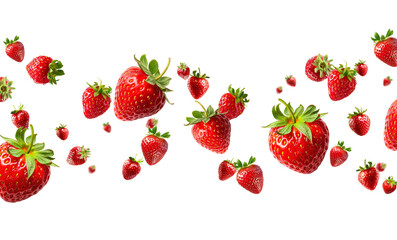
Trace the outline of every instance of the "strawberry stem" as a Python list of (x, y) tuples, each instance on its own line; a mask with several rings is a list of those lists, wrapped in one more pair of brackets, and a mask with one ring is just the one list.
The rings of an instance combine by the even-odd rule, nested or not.
[(155, 81), (161, 78), (165, 73), (167, 71), (170, 64), (171, 59), (169, 57), (168, 62), (166, 67), (160, 75), (154, 79)]
[(30, 153), (31, 150), (33, 145), (34, 135), (34, 129), (32, 125), (30, 123), (31, 133), (31, 138), (30, 140), (28, 149), (26, 153)]
[(201, 106), (204, 111), (205, 115), (205, 117), (208, 117), (207, 111), (206, 110), (202, 104), (200, 102), (196, 101), (195, 102), (197, 103)]
[(290, 113), (293, 119), (293, 123), (296, 123), (296, 119), (292, 110), (287, 103), (283, 100), (282, 99), (278, 99), (280, 102), (284, 104)]

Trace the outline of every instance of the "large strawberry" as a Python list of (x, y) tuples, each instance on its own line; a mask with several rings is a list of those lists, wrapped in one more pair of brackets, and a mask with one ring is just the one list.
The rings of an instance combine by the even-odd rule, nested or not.
[(145, 55), (141, 55), (140, 61), (134, 57), (139, 66), (140, 67), (130, 67), (122, 74), (118, 81), (115, 92), (114, 110), (116, 117), (124, 121), (131, 121), (153, 115), (160, 111), (163, 107), (167, 99), (165, 93), (171, 91), (167, 87), (171, 79), (171, 78), (164, 76), (164, 75), (170, 64), (170, 58), (165, 69), (162, 73), (159, 72), (158, 63), (156, 60), (151, 60), (149, 64)]
[(319, 54), (318, 55), (311, 58), (307, 61), (305, 69), (305, 72), (308, 78), (314, 81), (319, 82), (324, 80), (328, 77), (327, 76), (332, 69), (331, 68), (331, 64), (329, 64), (333, 61), (328, 59), (328, 55), (323, 56)]
[(210, 106), (206, 109), (198, 102), (203, 109), (203, 112), (197, 111), (192, 112), (193, 117), (187, 117), (188, 124), (186, 126), (190, 125), (194, 125), (192, 128), (192, 134), (195, 140), (203, 147), (207, 149), (216, 153), (221, 154), (226, 152), (228, 148), (230, 143), (231, 125), (229, 120), (224, 114), (220, 114), (217, 109), (216, 111)]
[(385, 121), (384, 136), (384, 140), (386, 147), (396, 152), (397, 148), (397, 100), (395, 100), (391, 105), (389, 109), (388, 110)]
[(393, 37), (390, 37), (393, 35), (393, 31), (389, 29), (386, 35), (387, 36), (381, 35), (381, 36), (376, 32), (373, 38), (371, 38), (374, 42), (375, 43), (374, 52), (377, 58), (384, 62), (385, 63), (393, 67), (397, 67), (397, 39)]
[(86, 118), (91, 119), (95, 118), (103, 114), (109, 109), (111, 102), (110, 94), (112, 90), (111, 87), (105, 87), (102, 83), (102, 81), (99, 85), (97, 82), (94, 82), (93, 86), (88, 83), (86, 83), (90, 86), (85, 90), (82, 96), (83, 111)]
[(36, 139), (36, 135), (32, 125), (30, 125), (31, 135), (25, 139), (25, 133), (27, 129), (20, 128), (16, 131), (15, 140), (10, 138), (2, 137), (6, 142), (0, 145), (0, 195), (6, 202), (16, 202), (24, 200), (38, 193), (47, 183), (50, 177), (50, 166), (58, 166), (52, 162), (54, 153), (50, 149), (43, 150), (45, 146), (44, 143), (35, 143)]
[(329, 96), (331, 100), (336, 101), (341, 100), (347, 97), (355, 90), (356, 84), (355, 75), (356, 77), (357, 72), (354, 68), (354, 70), (350, 69), (350, 67), (344, 66), (340, 64), (339, 68), (336, 68), (329, 73), (328, 78), (328, 90)]
[(12, 98), (11, 95), (13, 89), (15, 89), (16, 88), (12, 87), (13, 81), (8, 81), (7, 77), (0, 77), (0, 102), (4, 102), (5, 101), (9, 98)]
[(359, 172), (358, 177), (358, 181), (366, 188), (370, 190), (374, 190), (376, 187), (379, 180), (379, 173), (376, 169), (372, 162), (368, 162), (368, 164), (366, 163), (366, 159), (364, 162), (364, 167), (359, 166), (361, 167), (355, 171)]
[(209, 83), (207, 79), (207, 78), (211, 78), (205, 74), (201, 74), (201, 71), (199, 67), (198, 70), (199, 71), (194, 70), (192, 75), (188, 80), (187, 85), (189, 90), (191, 94), (194, 99), (199, 99), (206, 93), (209, 88)]
[(7, 38), (6, 39), (4, 42), (4, 43), (6, 46), (6, 54), (12, 59), (18, 62), (22, 62), (24, 58), (25, 53), (24, 49), (24, 45), (19, 41), (18, 42), (19, 38), (18, 36), (14, 36), (16, 37), (12, 40), (11, 38), (11, 40)]
[(160, 161), (164, 156), (166, 153), (168, 149), (168, 144), (166, 140), (165, 139), (170, 137), (169, 131), (163, 134), (159, 132), (157, 132), (157, 126), (152, 127), (154, 128), (149, 128), (149, 134), (145, 137), (143, 139), (141, 143), (141, 146), (144, 157), (146, 162), (150, 165), (154, 165)]
[(240, 90), (240, 87), (236, 90), (229, 85), (228, 89), (229, 93), (225, 93), (221, 98), (219, 104), (219, 111), (220, 113), (224, 113), (226, 117), (230, 120), (236, 118), (240, 115), (242, 114), (245, 109), (245, 104), (249, 102), (247, 98), (248, 94), (244, 93), (244, 88)]
[(306, 111), (301, 104), (295, 111), (290, 104), (286, 104), (282, 99), (278, 99), (286, 106), (283, 114), (280, 109), (280, 104), (273, 107), (272, 111), (274, 118), (278, 120), (266, 126), (271, 128), (268, 139), (270, 149), (276, 159), (283, 165), (297, 172), (307, 174), (314, 172), (321, 164), (328, 148), (329, 140), (329, 131), (326, 124), (320, 118), (326, 114), (319, 114), (319, 110), (313, 105), (307, 106)]
[(237, 181), (240, 185), (241, 186), (252, 193), (256, 194), (260, 193), (263, 187), (263, 173), (261, 169), (258, 165), (254, 164), (252, 164), (256, 161), (255, 157), (251, 156), (248, 163), (244, 162), (243, 164), (239, 159), (234, 165), (238, 171), (237, 174)]

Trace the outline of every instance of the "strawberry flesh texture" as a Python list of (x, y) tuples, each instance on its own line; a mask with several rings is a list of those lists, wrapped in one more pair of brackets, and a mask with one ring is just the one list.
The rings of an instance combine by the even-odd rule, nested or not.
[(19, 41), (15, 42), (6, 46), (6, 50), (5, 50), (7, 55), (12, 59), (18, 62), (22, 62), (24, 58), (25, 53), (24, 49), (24, 45), (20, 42)]
[(330, 152), (330, 161), (332, 166), (335, 167), (339, 166), (345, 162), (347, 160), (348, 156), (348, 152), (344, 150), (340, 147), (338, 146), (336, 146), (332, 148)]
[(387, 180), (385, 180), (382, 185), (382, 187), (385, 193), (388, 194), (389, 194), (395, 191), (397, 186), (393, 184), (393, 186), (391, 186), (390, 182), (389, 184)]
[(27, 64), (26, 68), (28, 72), (28, 73), (35, 83), (40, 84), (45, 84), (49, 83), (49, 79), (48, 79), (47, 75), (49, 71), (49, 67), (50, 63), (54, 60), (50, 57), (44, 56), (41, 56), (34, 58), (31, 62)]
[[(315, 56), (311, 58), (307, 61), (305, 68), (305, 72), (308, 78), (314, 81), (319, 82), (320, 82), (326, 79), (327, 77), (327, 76), (324, 72), (322, 77), (320, 77), (320, 72), (319, 70), (316, 74), (315, 70), (316, 66), (313, 65), (317, 57), (318, 56)], [(322, 60), (324, 57), (325, 56), (321, 56)]]
[(395, 67), (397, 67), (397, 39), (392, 37), (389, 37), (388, 39), (379, 42), (375, 45), (374, 52), (376, 56), (379, 59), (390, 66)]
[(263, 173), (261, 169), (258, 165), (253, 164), (248, 167), (241, 169), (237, 174), (237, 182), (244, 188), (252, 193), (256, 194), (260, 193), (263, 187)]
[(329, 96), (331, 100), (336, 101), (341, 100), (347, 97), (354, 91), (356, 86), (356, 82), (355, 78), (352, 78), (351, 81), (346, 76), (340, 79), (339, 80), (339, 75), (340, 75), (339, 71), (334, 69), (331, 72), (328, 76), (328, 90)]
[(56, 130), (56, 135), (62, 140), (66, 140), (68, 138), (69, 132), (67, 128), (61, 128)]
[(218, 171), (219, 179), (222, 181), (226, 180), (233, 176), (236, 172), (236, 168), (231, 163), (227, 161), (223, 161), (219, 166)]
[(388, 110), (385, 121), (384, 138), (384, 140), (386, 147), (396, 152), (397, 148), (397, 130), (396, 132), (397, 126), (397, 100), (392, 103), (392, 104)]
[(71, 149), (67, 158), (67, 162), (71, 165), (80, 165), (84, 164), (87, 160), (87, 158), (81, 158), (81, 155), (79, 153), (81, 152), (81, 148), (80, 146), (76, 146)]
[(355, 68), (357, 72), (360, 76), (365, 76), (367, 74), (368, 70), (368, 66), (365, 64), (358, 64), (360, 65), (356, 65)]
[(134, 178), (140, 173), (141, 169), (141, 167), (139, 163), (131, 160), (129, 159), (128, 159), (124, 162), (123, 166), (122, 171), (123, 176), (125, 180), (130, 180)]
[(151, 135), (148, 135), (142, 140), (141, 145), (142, 150), (145, 160), (148, 164), (149, 165), (154, 165), (158, 163), (164, 156), (166, 153), (168, 149), (168, 145), (167, 141), (163, 138), (159, 138), (155, 136)]
[(370, 118), (365, 114), (362, 114), (351, 117), (349, 120), (349, 125), (353, 132), (354, 131), (357, 135), (362, 136), (363, 136), (367, 134), (370, 128)]
[(219, 113), (225, 113), (224, 115), (230, 120), (236, 118), (243, 113), (243, 112), (245, 108), (242, 102), (240, 102), (236, 103), (236, 97), (229, 93), (225, 93), (221, 98), (219, 104)]
[(188, 81), (187, 86), (188, 84), (188, 88), (193, 98), (196, 99), (196, 100), (201, 98), (207, 91), (209, 87), (209, 83), (207, 79), (205, 78), (200, 78), (192, 76), (191, 76)]
[(82, 97), (83, 111), (86, 118), (91, 119), (95, 118), (102, 115), (103, 114), (109, 109), (111, 102), (110, 96), (105, 98), (100, 94), (96, 96), (94, 96), (95, 92), (91, 87), (88, 87), (84, 92)]
[(374, 168), (376, 167), (371, 167), (371, 168), (364, 170), (360, 171), (358, 175), (358, 181), (366, 188), (370, 190), (374, 190), (376, 187), (379, 180), (379, 172)]
[(29, 126), (29, 116), (28, 112), (24, 110), (21, 110), (11, 115), (11, 119), (14, 125), (18, 128), (22, 127), (23, 128), (28, 128)]

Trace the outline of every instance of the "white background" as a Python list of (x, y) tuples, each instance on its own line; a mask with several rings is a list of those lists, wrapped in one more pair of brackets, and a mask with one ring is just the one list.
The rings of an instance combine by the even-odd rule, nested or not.
[[(52, 168), (52, 175), (46, 187), (36, 195), (22, 202), (10, 204), (0, 200), (0, 239), (178, 239), (383, 239), (395, 237), (396, 193), (385, 195), (380, 184), (390, 175), (397, 177), (397, 153), (388, 150), (383, 143), (384, 118), (391, 103), (396, 99), (397, 81), (383, 88), (382, 79), (389, 75), (397, 80), (397, 71), (374, 57), (371, 38), (376, 30), (383, 35), (390, 28), (397, 31), (395, 12), (396, 1), (378, 1), (368, 4), (363, 1), (220, 1), (105, 1), (66, 1), (60, 4), (55, 1), (1, 1), (0, 39), (19, 35), (26, 49), (25, 59), (21, 64), (9, 59), (4, 53), (0, 53), (0, 74), (14, 81), (15, 90), (12, 99), (0, 104), (0, 134), (12, 138), (16, 131), (9, 118), (14, 105), (24, 104), (38, 135), (38, 140), (54, 151), (58, 168)], [(93, 120), (85, 119), (82, 111), (81, 96), (88, 83), (100, 78), (114, 89), (118, 78), (125, 69), (134, 65), (133, 55), (145, 54), (159, 61), (160, 67), (164, 69), (168, 56), (173, 60), (167, 75), (173, 78), (169, 87), (175, 91), (168, 94), (173, 106), (167, 104), (157, 115), (160, 132), (170, 131), (169, 149), (164, 159), (154, 167), (143, 163), (141, 173), (132, 181), (125, 181), (121, 174), (122, 163), (130, 156), (141, 155), (140, 143), (146, 132), (144, 119), (124, 123), (114, 116), (113, 104), (107, 113)], [(293, 106), (314, 104), (328, 114), (323, 118), (330, 130), (330, 148), (342, 139), (351, 150), (348, 161), (338, 168), (331, 167), (328, 153), (317, 171), (309, 175), (296, 173), (279, 164), (269, 151), (267, 139), (269, 129), (260, 128), (273, 121), (271, 109), (279, 97), (292, 102)], [(200, 101), (205, 105), (215, 106), (229, 85), (246, 88), (250, 101), (244, 114), (232, 121), (231, 143), (228, 151), (220, 156), (199, 146), (191, 135), (191, 127), (182, 126), (193, 110), (200, 109), (189, 93), (185, 81), (176, 75), (177, 64), (184, 61), (193, 69), (199, 67), (210, 76), (210, 88)], [(307, 60), (318, 53), (329, 54), (336, 64), (347, 62), (350, 67), (360, 59), (367, 60), (369, 71), (366, 77), (357, 77), (357, 88), (351, 96), (339, 102), (329, 100), (326, 80), (318, 84), (305, 77), (304, 68)], [(264, 171), (264, 187), (259, 195), (252, 194), (240, 187), (234, 178), (224, 182), (218, 180), (218, 165), (224, 159), (238, 158), (247, 161), (252, 154)], [(63, 62), (66, 75), (61, 77), (57, 86), (33, 84), (25, 69), (27, 62), (40, 55), (46, 55)], [(370, 192), (360, 185), (355, 171), (365, 160), (376, 162), (383, 161), (389, 165), (375, 190)], [(356, 106), (366, 108), (371, 119), (371, 128), (367, 136), (359, 137), (349, 129), (347, 116)], [(92, 150), (92, 157), (83, 166), (70, 166), (65, 161), (71, 147), (84, 144)], [(70, 136), (64, 143), (55, 136), (55, 129), (61, 122), (68, 125)], [(295, 89), (286, 85), (283, 78), (292, 73), (298, 81)], [(109, 121), (113, 128), (110, 134), (103, 131), (102, 124)], [(97, 165), (97, 172), (89, 176), (87, 167), (92, 164)], [(276, 88), (281, 85), (285, 88), (281, 95), (276, 95)]]

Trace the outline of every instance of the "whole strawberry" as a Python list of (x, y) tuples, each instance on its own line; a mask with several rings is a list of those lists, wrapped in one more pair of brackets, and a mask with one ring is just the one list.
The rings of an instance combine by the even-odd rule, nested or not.
[(71, 149), (67, 158), (67, 163), (69, 163), (71, 165), (81, 165), (85, 163), (90, 155), (90, 151), (89, 148), (84, 148), (84, 146), (80, 147), (81, 146), (76, 146)]
[(96, 166), (94, 165), (90, 165), (92, 166), (89, 166), (88, 170), (90, 174), (94, 173), (96, 170)]
[(295, 87), (296, 85), (296, 78), (294, 76), (290, 75), (285, 77), (286, 81), (286, 83), (290, 86)]
[(314, 81), (319, 82), (320, 82), (326, 79), (328, 74), (332, 69), (330, 63), (334, 60), (329, 60), (327, 55), (323, 56), (319, 54), (318, 55), (311, 58), (307, 61), (305, 69), (305, 72), (308, 78)]
[(104, 132), (105, 131), (109, 133), (111, 132), (111, 124), (110, 126), (109, 122), (105, 123), (103, 125)]
[(247, 98), (248, 94), (244, 93), (244, 88), (240, 90), (240, 87), (236, 90), (229, 85), (228, 89), (229, 93), (225, 93), (221, 98), (219, 102), (219, 113), (224, 113), (226, 117), (230, 120), (236, 118), (240, 115), (242, 114), (245, 109), (245, 104), (249, 102)]
[(23, 105), (20, 105), (18, 109), (15, 108), (15, 106), (14, 105), (14, 110), (11, 113), (11, 119), (13, 124), (18, 128), (28, 128), (29, 126), (29, 114), (27, 111), (23, 110)]
[(292, 107), (290, 103), (286, 104), (282, 99), (278, 100), (285, 105), (284, 114), (280, 111), (280, 104), (273, 107), (272, 111), (274, 118), (278, 120), (264, 127), (271, 128), (268, 139), (270, 149), (276, 159), (283, 165), (299, 173), (309, 174), (313, 172), (319, 167), (323, 160), (327, 151), (329, 142), (329, 131), (326, 124), (320, 118), (326, 114), (318, 114), (319, 110), (313, 105), (308, 106), (305, 110), (301, 104), (295, 111)]
[(340, 65), (339, 68), (336, 68), (329, 73), (328, 78), (328, 89), (329, 97), (334, 101), (338, 101), (343, 99), (347, 97), (355, 90), (356, 84), (355, 75), (356, 77), (356, 70), (353, 70), (346, 66)]
[(118, 81), (115, 92), (114, 111), (117, 118), (124, 121), (130, 121), (154, 115), (162, 109), (167, 99), (165, 93), (171, 91), (167, 87), (171, 79), (171, 78), (164, 76), (165, 73), (170, 63), (170, 58), (165, 70), (161, 73), (159, 71), (157, 60), (151, 60), (149, 64), (145, 55), (141, 55), (140, 61), (134, 57), (139, 66), (140, 67), (130, 67), (122, 74)]
[(60, 61), (56, 60), (54, 60), (50, 57), (44, 56), (40, 56), (35, 58), (31, 61), (31, 62), (27, 64), (26, 68), (28, 73), (35, 83), (40, 84), (48, 84), (46, 83), (54, 84), (56, 85), (59, 80), (55, 77), (64, 75), (64, 71), (61, 69), (63, 65)]
[(263, 173), (261, 169), (258, 165), (252, 164), (256, 161), (255, 157), (251, 157), (248, 163), (244, 162), (243, 164), (239, 159), (235, 164), (235, 166), (238, 172), (237, 173), (237, 181), (240, 185), (241, 186), (252, 193), (256, 194), (260, 193), (263, 187)]
[(166, 140), (165, 139), (170, 137), (169, 131), (163, 134), (159, 132), (157, 132), (157, 126), (152, 127), (154, 128), (149, 128), (149, 132), (147, 136), (142, 139), (141, 145), (142, 151), (146, 162), (150, 165), (154, 165), (158, 163), (164, 156), (166, 153), (168, 149), (168, 144)]
[(225, 160), (220, 163), (218, 170), (219, 179), (222, 181), (226, 180), (233, 176), (236, 172), (236, 169), (233, 162), (229, 160)]
[(0, 102), (4, 102), (5, 101), (9, 98), (13, 98), (11, 96), (12, 90), (16, 89), (13, 86), (12, 88), (13, 81), (8, 81), (7, 77), (0, 77)]
[(66, 125), (60, 124), (60, 126), (59, 126), (55, 129), (56, 131), (56, 135), (62, 140), (66, 140), (68, 138), (69, 132), (69, 131), (66, 127)]
[(364, 63), (367, 61), (359, 60), (359, 62), (355, 64), (355, 69), (360, 76), (364, 76), (366, 75), (368, 71), (368, 66)]
[(359, 172), (358, 177), (358, 181), (366, 188), (370, 190), (374, 190), (376, 187), (379, 180), (379, 173), (376, 169), (372, 164), (372, 162), (368, 162), (368, 164), (366, 163), (366, 159), (364, 162), (364, 167), (361, 167), (361, 165), (357, 171)]
[(370, 117), (369, 119), (368, 115), (364, 114), (367, 110), (363, 110), (361, 107), (360, 109), (356, 107), (357, 112), (356, 110), (353, 114), (349, 114), (347, 118), (349, 119), (349, 125), (350, 127), (357, 135), (362, 136), (366, 135), (368, 132), (370, 128)]
[(397, 130), (396, 132), (397, 126), (397, 100), (395, 100), (391, 105), (386, 115), (384, 133), (384, 140), (386, 147), (396, 152), (397, 148)]
[(89, 86), (84, 92), (82, 96), (83, 111), (86, 118), (91, 119), (95, 118), (103, 114), (109, 109), (111, 102), (110, 94), (112, 90), (111, 87), (105, 87), (102, 83), (102, 81), (99, 85), (96, 81), (93, 85), (87, 83)]
[(122, 174), (125, 180), (130, 180), (134, 178), (140, 173), (141, 169), (140, 163), (144, 162), (141, 159), (137, 160), (135, 158), (129, 157), (124, 163), (122, 169)]
[(193, 111), (193, 117), (188, 117), (185, 119), (189, 122), (184, 126), (193, 125), (192, 130), (192, 134), (195, 140), (203, 147), (211, 151), (216, 153), (221, 154), (226, 152), (228, 148), (230, 143), (231, 125), (229, 119), (224, 115), (219, 113), (218, 110), (215, 110), (210, 106), (206, 109), (198, 102), (203, 109), (203, 112), (197, 111)]
[(24, 200), (38, 193), (47, 183), (50, 177), (50, 166), (58, 166), (52, 162), (54, 153), (53, 151), (48, 149), (44, 150), (44, 143), (35, 143), (36, 139), (36, 135), (32, 125), (30, 125), (31, 135), (25, 139), (25, 133), (28, 128), (19, 128), (16, 133), (15, 140), (10, 138), (2, 137), (6, 142), (0, 145), (0, 197), (7, 202), (16, 202)]
[(387, 86), (391, 84), (392, 80), (390, 77), (391, 76), (386, 76), (388, 77), (384, 78), (383, 83), (384, 86)]
[(146, 128), (152, 128), (158, 124), (158, 119), (154, 118), (151, 118), (147, 120), (146, 124)]
[(385, 63), (390, 66), (395, 67), (397, 66), (397, 39), (390, 36), (394, 35), (393, 34), (393, 31), (389, 29), (386, 35), (387, 36), (381, 35), (381, 36), (376, 32), (373, 38), (371, 38), (374, 42), (375, 43), (374, 52), (377, 58), (384, 62)]
[(351, 150), (351, 148), (346, 148), (343, 141), (341, 142), (338, 141), (338, 145), (332, 148), (330, 152), (330, 161), (332, 166), (335, 167), (339, 166), (345, 162), (347, 160), (348, 156), (348, 152), (352, 151)]
[(201, 68), (198, 68), (198, 72), (195, 70), (194, 70), (192, 75), (189, 79), (187, 83), (188, 88), (191, 94), (194, 99), (200, 99), (207, 91), (209, 87), (209, 83), (207, 79), (207, 78), (211, 78), (205, 74), (201, 74), (200, 69)]
[(383, 183), (382, 185), (383, 189), (386, 194), (389, 194), (395, 191), (396, 190), (396, 186), (397, 184), (395, 180), (394, 180), (392, 176), (389, 176)]
[(180, 65), (178, 67), (177, 72), (178, 76), (179, 76), (185, 80), (189, 78), (190, 74), (190, 68), (184, 63), (180, 63)]
[(4, 43), (6, 46), (5, 52), (10, 58), (18, 62), (22, 62), (24, 58), (25, 53), (24, 46), (19, 40), (19, 36), (15, 36), (14, 40), (11, 40), (7, 38), (6, 39), (4, 42)]
[(278, 94), (282, 93), (283, 89), (280, 85), (277, 89), (276, 87), (276, 93)]
[(379, 172), (383, 172), (385, 169), (387, 165), (384, 163), (380, 163), (382, 162), (376, 164), (376, 168), (378, 171)]

